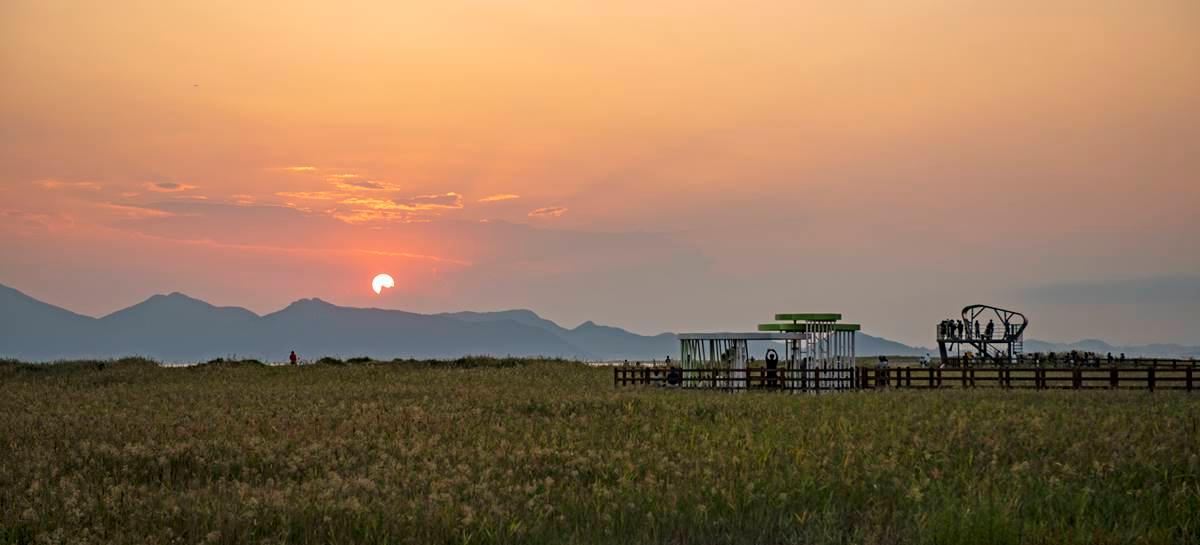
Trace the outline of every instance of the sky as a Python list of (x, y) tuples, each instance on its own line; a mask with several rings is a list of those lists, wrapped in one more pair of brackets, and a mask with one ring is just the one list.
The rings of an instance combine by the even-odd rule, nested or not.
[[(337, 304), (427, 312), (528, 308), (570, 327), (588, 319), (644, 333), (751, 329), (777, 312), (839, 312), (874, 335), (932, 347), (936, 323), (977, 302), (1018, 310), (1030, 317), (1028, 337), (1059, 341), (1098, 338), (1117, 343), (1200, 342), (1200, 2), (1193, 0), (978, 2), (938, 0), (835, 2), (584, 1), (108, 2), (9, 0), (0, 4), (0, 283), (77, 312), (101, 316), (157, 294), (177, 291), (215, 303), (270, 313), (299, 298), (318, 297)], [(395, 276), (397, 287), (376, 296), (369, 280), (381, 271)]]

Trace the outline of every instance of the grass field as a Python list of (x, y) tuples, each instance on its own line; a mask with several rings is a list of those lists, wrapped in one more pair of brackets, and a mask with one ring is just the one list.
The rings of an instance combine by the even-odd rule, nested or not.
[(230, 364), (168, 369), (141, 362), (40, 366), (0, 363), (0, 542), (33, 543), (999, 543), (1200, 543), (1200, 395), (1170, 392), (1094, 391), (908, 391), (858, 392), (816, 397), (761, 393), (730, 394), (611, 386), (611, 370), (561, 362), (466, 360), (452, 363), (326, 364), (293, 368)]

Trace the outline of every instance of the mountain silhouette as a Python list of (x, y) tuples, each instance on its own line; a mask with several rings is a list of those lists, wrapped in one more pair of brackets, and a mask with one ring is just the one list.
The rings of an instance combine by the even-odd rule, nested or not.
[(566, 329), (551, 321), (542, 318), (531, 310), (510, 310), (495, 312), (466, 312), (448, 313), (440, 315), (464, 321), (476, 323), (485, 322), (512, 321), (539, 328), (551, 333), (588, 354), (598, 355), (602, 359), (614, 361), (620, 360), (661, 359), (678, 351), (677, 336), (668, 332), (654, 336), (637, 335), (619, 328), (598, 325), (590, 321), (584, 323), (573, 329)]
[[(86, 317), (37, 300), (16, 290), (0, 285), (0, 357), (37, 361), (77, 358), (103, 358), (137, 355), (169, 362), (188, 362), (233, 356), (280, 361), (292, 350), (308, 358), (327, 356), (390, 358), (447, 358), (479, 354), (595, 359), (604, 357), (573, 345), (551, 331), (531, 311), (529, 319), (498, 319), (462, 320), (443, 315), (426, 315), (394, 310), (340, 307), (318, 299), (300, 299), (279, 311), (261, 316), (241, 307), (218, 307), (182, 294), (155, 295), (142, 302), (100, 318)], [(640, 336), (625, 332), (629, 341), (636, 344)]]
[[(281, 362), (292, 349), (304, 358), (365, 356), (380, 359), (405, 358), (450, 358), (468, 355), (546, 356), (605, 361), (662, 359), (678, 353), (677, 335), (670, 333), (646, 336), (589, 321), (569, 330), (528, 310), (423, 314), (395, 310), (343, 307), (317, 299), (301, 299), (276, 312), (261, 316), (241, 307), (218, 307), (180, 293), (155, 295), (142, 302), (100, 318), (87, 317), (38, 300), (0, 284), (0, 357), (34, 361), (92, 358), (108, 358), (137, 355), (168, 362), (192, 362), (233, 356)], [(1113, 346), (1094, 339), (1066, 345), (1029, 340), (1026, 351), (1081, 349), (1157, 357), (1200, 355), (1200, 348), (1175, 345)], [(924, 347), (914, 347), (859, 332), (856, 341), (858, 355), (918, 355), (934, 352)]]
[(0, 355), (31, 360), (41, 360), (64, 357), (80, 356), (81, 352), (73, 352), (66, 343), (78, 342), (90, 347), (99, 338), (94, 327), (96, 320), (37, 300), (9, 287), (0, 285)]

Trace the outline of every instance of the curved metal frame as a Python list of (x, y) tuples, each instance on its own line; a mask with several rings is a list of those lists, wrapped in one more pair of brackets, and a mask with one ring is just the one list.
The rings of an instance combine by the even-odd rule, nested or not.
[[(1014, 363), (1023, 350), (1023, 334), (1029, 323), (1027, 317), (1019, 312), (988, 305), (974, 304), (962, 308), (961, 315), (963, 327), (961, 331), (954, 327), (946, 329), (946, 321), (939, 325), (937, 339), (942, 360), (945, 364), (949, 358), (948, 351), (959, 350), (964, 343), (975, 348), (983, 360), (992, 360), (1001, 364)], [(980, 318), (988, 315), (989, 311), (994, 318), (989, 318), (989, 324), (993, 327), (982, 331), (979, 327)], [(999, 338), (995, 335), (994, 324), (997, 319), (1003, 329)]]

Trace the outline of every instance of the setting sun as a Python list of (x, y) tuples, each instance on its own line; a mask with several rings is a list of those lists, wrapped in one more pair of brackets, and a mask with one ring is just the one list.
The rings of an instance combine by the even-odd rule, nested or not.
[(384, 273), (380, 273), (373, 278), (372, 283), (372, 289), (376, 294), (380, 294), (383, 288), (394, 288), (395, 284), (394, 279), (388, 274)]

